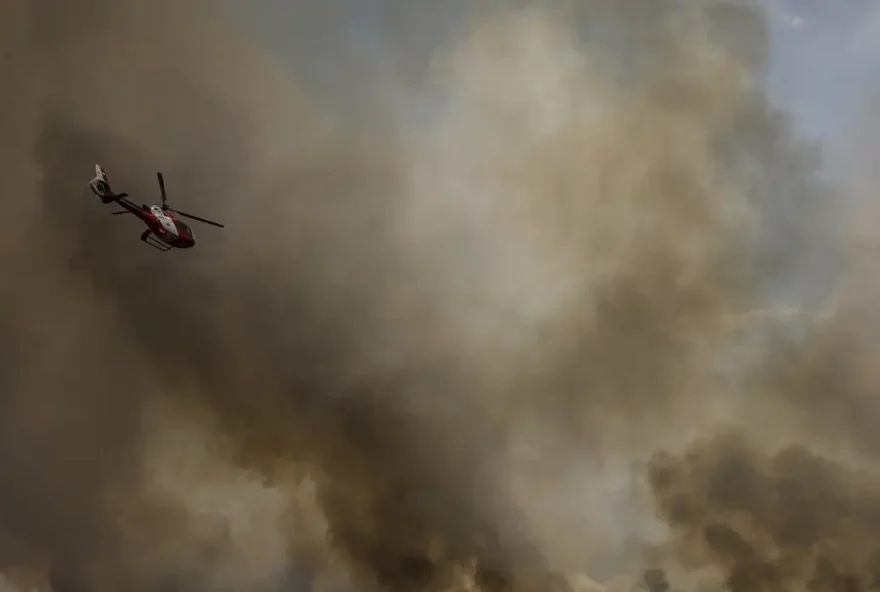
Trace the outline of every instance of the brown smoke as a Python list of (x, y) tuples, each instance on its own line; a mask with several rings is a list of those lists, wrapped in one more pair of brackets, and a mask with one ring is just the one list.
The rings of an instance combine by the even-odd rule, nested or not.
[(877, 504), (878, 483), (876, 476), (857, 472), (814, 454), (800, 446), (791, 446), (773, 454), (761, 453), (737, 436), (721, 436), (697, 445), (683, 458), (657, 457), (651, 466), (651, 480), (662, 513), (678, 535), (680, 557), (688, 564), (701, 567), (708, 565), (720, 567), (729, 590), (778, 590), (853, 591), (873, 589), (878, 573), (876, 546), (879, 512)]
[[(730, 590), (869, 590), (878, 586), (876, 542), (880, 532), (876, 499), (880, 485), (877, 474), (878, 448), (875, 421), (877, 410), (876, 302), (877, 288), (872, 260), (876, 260), (877, 244), (868, 229), (877, 219), (869, 200), (877, 181), (870, 166), (867, 173), (849, 179), (845, 186), (859, 205), (851, 212), (841, 244), (846, 254), (846, 266), (828, 304), (805, 325), (799, 339), (771, 341), (757, 371), (750, 375), (742, 402), (753, 420), (744, 427), (745, 434), (727, 432), (694, 440), (682, 454), (657, 454), (650, 463), (650, 484), (660, 516), (671, 526), (673, 535), (662, 550), (676, 558), (666, 566), (681, 564), (694, 571), (708, 571), (714, 584)], [(863, 128), (876, 126), (876, 109), (858, 114)]]
[[(597, 510), (579, 523), (581, 490), (568, 491), (563, 479), (583, 462), (618, 461), (677, 444), (725, 410), (713, 365), (729, 339), (729, 316), (760, 306), (761, 281), (796, 274), (798, 249), (812, 241), (819, 192), (809, 177), (813, 163), (754, 84), (768, 50), (763, 15), (752, 6), (688, 7), (667, 0), (539, 2), (525, 8), (490, 2), (478, 13), (459, 2), (435, 14), (423, 2), (383, 3), (388, 30), (376, 70), (353, 72), (349, 55), (326, 40), (345, 31), (335, 10), (352, 4), (301, 1), (292, 75), (228, 23), (211, 2), (11, 1), (0, 19), (5, 108), (0, 158), (10, 229), (0, 239), (3, 282), (0, 286), (0, 478), (0, 526), (10, 544), (0, 549), (1, 563), (52, 562), (60, 585), (95, 590), (273, 588), (287, 567), (301, 583), (337, 570), (362, 586), (408, 591), (452, 586), (464, 571), (485, 591), (553, 589), (558, 571), (591, 568), (620, 521), (596, 527)], [(142, 247), (131, 219), (113, 219), (84, 188), (96, 162), (105, 166), (114, 187), (148, 203), (157, 199), (153, 171), (163, 170), (173, 206), (228, 223), (225, 231), (196, 227), (199, 244), (192, 252), (160, 255)], [(259, 540), (234, 528), (234, 514), (271, 506), (283, 528)], [(241, 478), (261, 492), (235, 506), (204, 501)], [(325, 87), (298, 69), (304, 63), (310, 72), (344, 72)], [(175, 429), (190, 435), (171, 446), (162, 437)], [(262, 564), (240, 547), (267, 549)], [(263, 499), (286, 495), (283, 510)], [(555, 515), (542, 518), (553, 493)], [(205, 455), (189, 452), (215, 442)]]

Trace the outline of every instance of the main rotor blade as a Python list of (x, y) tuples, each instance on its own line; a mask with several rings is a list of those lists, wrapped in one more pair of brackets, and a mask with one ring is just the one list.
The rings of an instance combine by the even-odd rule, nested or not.
[(110, 214), (115, 215), (120, 215), (127, 214), (131, 214), (131, 212), (127, 210), (124, 210), (122, 211), (113, 212)]
[(167, 198), (166, 191), (163, 174), (161, 172), (157, 172), (158, 183), (159, 183), (163, 208), (167, 206)]
[(168, 208), (172, 211), (182, 216), (208, 224), (218, 227), (223, 228), (225, 227), (225, 225), (215, 222), (196, 216), (179, 211)]

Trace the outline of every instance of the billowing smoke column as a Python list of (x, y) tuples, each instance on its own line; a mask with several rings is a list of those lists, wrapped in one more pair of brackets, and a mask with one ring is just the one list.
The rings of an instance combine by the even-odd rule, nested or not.
[(814, 590), (867, 590), (874, 587), (878, 573), (876, 547), (878, 519), (876, 478), (866, 473), (852, 471), (839, 464), (812, 454), (801, 446), (792, 446), (771, 454), (760, 453), (736, 436), (723, 435), (695, 447), (684, 459), (657, 458), (651, 472), (651, 479), (664, 514), (676, 531), (679, 551), (684, 561), (701, 566), (713, 566), (720, 572), (722, 584), (731, 590), (789, 590), (796, 586)]
[[(593, 508), (613, 471), (630, 488), (629, 462), (679, 448), (722, 417), (744, 423), (775, 404), (789, 412), (788, 434), (803, 434), (809, 414), (790, 393), (809, 363), (789, 365), (801, 346), (769, 358), (747, 393), (735, 398), (716, 370), (731, 341), (731, 318), (762, 306), (767, 283), (801, 279), (800, 259), (817, 246), (817, 227), (835, 228), (812, 176), (812, 153), (797, 142), (784, 116), (771, 110), (757, 83), (768, 47), (761, 10), (749, 5), (660, 1), (487, 3), (478, 12), (462, 2), (428, 13), (423, 2), (383, 2), (373, 8), (388, 22), (375, 71), (350, 72), (342, 49), (288, 55), (293, 64), (351, 74), (333, 81), (346, 100), (326, 101), (319, 83), (287, 74), (208, 2), (10, 1), (0, 21), (4, 107), (0, 172), (5, 181), (0, 328), (0, 563), (7, 567), (52, 564), (57, 590), (321, 589), (332, 575), (352, 589), (431, 590), (472, 585), (485, 591), (564, 588), (562, 572), (640, 567), (644, 543), (642, 505)], [(191, 252), (161, 255), (143, 248), (131, 219), (111, 219), (85, 188), (95, 162), (104, 165), (114, 186), (149, 204), (157, 199), (154, 172), (163, 170), (174, 206), (226, 222), (226, 230), (196, 229), (200, 244)], [(670, 490), (711, 513), (705, 486), (725, 460), (723, 447), (692, 476), (669, 459), (652, 473), (655, 498), (673, 531), (696, 532), (706, 524), (678, 515)], [(346, 30), (333, 5), (305, 0), (296, 3), (302, 48)], [(753, 485), (774, 492), (771, 469)], [(663, 571), (651, 571), (648, 584), (665, 586)], [(718, 564), (718, 544), (702, 564)]]

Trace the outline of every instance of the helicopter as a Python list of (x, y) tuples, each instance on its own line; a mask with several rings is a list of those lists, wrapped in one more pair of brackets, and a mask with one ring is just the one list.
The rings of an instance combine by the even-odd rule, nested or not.
[(140, 240), (148, 245), (161, 251), (167, 251), (173, 249), (187, 249), (195, 246), (195, 236), (192, 229), (179, 218), (184, 217), (221, 228), (225, 225), (173, 209), (168, 206), (163, 174), (158, 171), (157, 176), (161, 194), (161, 206), (144, 204), (139, 206), (128, 199), (129, 193), (113, 193), (107, 175), (102, 166), (95, 164), (95, 176), (89, 183), (91, 191), (98, 196), (103, 204), (115, 203), (125, 209), (112, 213), (112, 215), (132, 214), (145, 223), (148, 229), (140, 235)]

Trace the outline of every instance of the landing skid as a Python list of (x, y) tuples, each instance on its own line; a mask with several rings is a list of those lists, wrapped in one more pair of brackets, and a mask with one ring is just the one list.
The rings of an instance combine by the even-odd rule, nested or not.
[(160, 241), (153, 236), (151, 231), (147, 230), (141, 235), (140, 240), (152, 247), (158, 250), (162, 251), (166, 251), (171, 250), (172, 247)]

